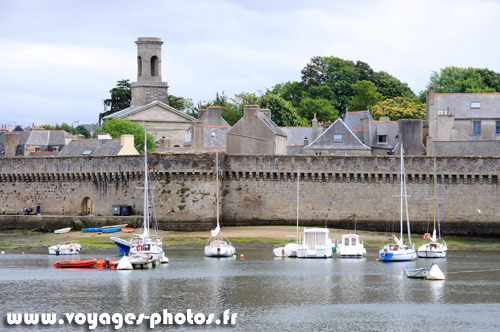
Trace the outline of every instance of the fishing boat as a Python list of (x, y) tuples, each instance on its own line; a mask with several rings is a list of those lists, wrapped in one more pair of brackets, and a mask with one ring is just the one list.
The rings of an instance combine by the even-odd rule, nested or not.
[(83, 233), (94, 232), (100, 232), (102, 231), (100, 227), (96, 227), (92, 228), (84, 228), (81, 230)]
[(297, 248), (297, 258), (330, 258), (332, 257), (335, 246), (334, 242), (330, 239), (329, 230), (326, 228), (305, 228), (303, 234), (303, 243), (299, 244)]
[(97, 263), (97, 259), (87, 259), (83, 260), (73, 260), (55, 261), (53, 265), (58, 268), (88, 268), (93, 267), (98, 264)]
[(220, 230), (219, 212), (220, 208), (219, 201), (219, 179), (218, 158), (218, 154), (216, 151), (216, 216), (217, 224), (215, 229), (211, 231), (211, 236), (208, 241), (204, 248), (204, 253), (206, 257), (230, 257), (235, 253), (235, 249), (229, 240), (225, 238)]
[(67, 233), (71, 231), (71, 227), (67, 227), (67, 228), (58, 229), (53, 232), (56, 234), (63, 234)]
[[(433, 233), (431, 237), (428, 233), (424, 235), (424, 239), (428, 239), (431, 241), (418, 247), (417, 253), (419, 258), (445, 258), (447, 253), (447, 246), (445, 241), (441, 239), (440, 224), (439, 215), (439, 211), (437, 184), (436, 160), (434, 157), (434, 174), (433, 178), (434, 188), (434, 214), (434, 220)], [(437, 239), (436, 232), (436, 215), (439, 233), (439, 237)]]
[(273, 254), (277, 257), (297, 257), (297, 250), (299, 243), (299, 198), (300, 186), (299, 182), (300, 178), (300, 173), (301, 172), (297, 171), (297, 193), (296, 216), (297, 221), (296, 226), (296, 242), (289, 243), (285, 245), (278, 245), (273, 248)]
[[(411, 240), (410, 223), (408, 209), (404, 163), (403, 157), (404, 153), (402, 141), (401, 143), (400, 150), (400, 223), (400, 236), (399, 240), (394, 234), (393, 237), (394, 242), (390, 244), (387, 244), (379, 250), (379, 259), (384, 262), (405, 261), (410, 261), (416, 259), (417, 257), (414, 244), (412, 244)], [(405, 203), (408, 235), (409, 244), (405, 244), (403, 241), (403, 202)]]
[(78, 242), (68, 241), (70, 242), (65, 242), (52, 246), (48, 247), (49, 254), (54, 255), (69, 255), (78, 254), (81, 250), (81, 246)]
[[(164, 254), (162, 246), (162, 239), (158, 231), (156, 219), (154, 221), (154, 228), (150, 230), (149, 185), (147, 153), (147, 141), (146, 132), (145, 130), (144, 145), (144, 183), (143, 206), (143, 216), (142, 233), (133, 235), (131, 239), (127, 241), (115, 236), (111, 238), (119, 248), (121, 253), (129, 254), (131, 260), (149, 260), (155, 263), (158, 262), (167, 263), (168, 259)], [(153, 199), (150, 203), (154, 204)], [(115, 225), (118, 226), (127, 226), (125, 225)]]
[(342, 258), (362, 258), (366, 253), (366, 249), (364, 248), (363, 241), (360, 241), (358, 234), (342, 234), (342, 239), (338, 241), (337, 245), (337, 249), (336, 251), (338, 256)]

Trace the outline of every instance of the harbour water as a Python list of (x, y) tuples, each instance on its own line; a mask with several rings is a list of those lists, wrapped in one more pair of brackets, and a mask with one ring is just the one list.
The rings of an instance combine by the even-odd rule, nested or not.
[[(386, 263), (375, 262), (377, 251), (368, 249), (368, 257), (364, 259), (279, 259), (273, 257), (270, 249), (244, 250), (245, 260), (232, 258), (222, 259), (204, 258), (202, 250), (167, 250), (171, 263), (151, 270), (118, 271), (90, 269), (55, 269), (52, 264), (62, 258), (40, 254), (0, 254), (0, 299), (3, 331), (82, 331), (87, 329), (76, 324), (47, 326), (7, 326), (7, 312), (24, 313), (129, 313), (149, 315), (166, 309), (172, 313), (186, 313), (187, 309), (205, 314), (214, 313), (218, 316), (225, 310), (238, 314), (235, 326), (193, 326), (185, 325), (181, 327), (159, 326), (152, 330), (162, 331), (173, 328), (178, 330), (289, 331), (500, 331), (500, 256), (498, 251), (450, 251), (446, 259), (434, 259), (448, 278), (444, 281), (430, 281), (405, 278), (403, 272), (404, 268), (429, 267), (433, 259), (420, 259), (414, 262)], [(116, 258), (117, 250), (80, 255), (80, 258)], [(140, 326), (123, 326), (124, 331), (148, 330), (147, 322)], [(99, 326), (97, 330), (113, 330), (113, 328)], [(74, 259), (68, 256), (61, 259)]]

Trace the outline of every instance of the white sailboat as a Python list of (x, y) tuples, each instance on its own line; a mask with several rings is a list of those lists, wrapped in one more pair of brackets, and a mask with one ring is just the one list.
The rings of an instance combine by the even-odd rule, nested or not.
[(297, 171), (297, 196), (296, 217), (297, 221), (296, 226), (296, 242), (289, 243), (285, 245), (281, 245), (275, 246), (273, 250), (273, 254), (277, 257), (297, 257), (297, 250), (299, 243), (299, 196), (300, 186), (299, 182), (300, 178), (300, 173), (301, 172)]
[(82, 250), (80, 243), (71, 241), (67, 241), (69, 242), (64, 242), (59, 244), (48, 247), (49, 254), (52, 255), (65, 255), (80, 254), (78, 253)]
[[(447, 251), (447, 246), (445, 241), (441, 239), (440, 227), (439, 214), (439, 206), (437, 200), (436, 160), (434, 157), (434, 220), (433, 234), (430, 238), (430, 242), (429, 242), (420, 246), (417, 251), (419, 258), (445, 258)], [(436, 237), (436, 215), (438, 220), (439, 238)]]
[[(417, 257), (414, 244), (412, 244), (411, 240), (410, 223), (409, 218), (407, 197), (406, 188), (406, 182), (404, 164), (403, 156), (404, 152), (402, 143), (401, 142), (400, 151), (400, 179), (400, 233), (401, 231), (399, 240), (394, 234), (393, 236), (394, 242), (386, 245), (379, 251), (379, 256), (381, 261), (389, 262), (396, 261), (410, 261), (416, 259)], [(403, 196), (406, 209), (406, 214), (408, 234), (409, 244), (405, 244), (403, 241)]]
[(211, 231), (211, 237), (208, 242), (204, 249), (204, 253), (206, 257), (230, 257), (235, 253), (235, 249), (232, 245), (229, 240), (224, 237), (220, 231), (219, 212), (219, 183), (218, 176), (219, 178), (218, 159), (218, 154), (216, 151), (216, 213), (217, 225), (215, 229)]
[(128, 255), (133, 257), (130, 259), (137, 261), (143, 260), (148, 262), (157, 263), (167, 263), (168, 259), (164, 254), (162, 247), (162, 239), (158, 231), (156, 221), (155, 223), (153, 232), (151, 234), (150, 226), (149, 191), (148, 169), (147, 156), (147, 139), (146, 132), (145, 130), (144, 161), (144, 182), (143, 213), (143, 219), (142, 234), (136, 234), (128, 241), (115, 236), (111, 238), (120, 249), (120, 251), (124, 252), (128, 251)]

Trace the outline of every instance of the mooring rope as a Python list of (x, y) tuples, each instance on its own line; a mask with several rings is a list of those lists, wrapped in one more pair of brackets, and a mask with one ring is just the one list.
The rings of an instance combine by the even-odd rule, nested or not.
[(464, 273), (481, 272), (487, 272), (496, 271), (500, 271), (500, 269), (489, 269), (487, 270), (479, 270), (463, 271), (459, 271), (447, 272), (447, 274), (458, 273)]

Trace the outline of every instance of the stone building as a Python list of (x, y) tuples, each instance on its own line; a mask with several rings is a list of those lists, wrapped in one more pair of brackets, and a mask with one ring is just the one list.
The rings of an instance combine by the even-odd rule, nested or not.
[(136, 41), (138, 53), (137, 60), (137, 82), (131, 83), (131, 106), (125, 109), (107, 116), (102, 119), (106, 120), (116, 118), (137, 122), (144, 126), (148, 133), (153, 134), (157, 142), (161, 146), (181, 147), (186, 145), (186, 140), (189, 135), (188, 133), (196, 119), (168, 105), (168, 84), (162, 81), (161, 68), (162, 63), (161, 52), (161, 46), (163, 43), (160, 38), (142, 37)]
[(371, 148), (361, 142), (361, 141), (346, 125), (339, 117), (333, 124), (325, 122), (323, 132), (312, 142), (303, 148), (303, 155), (316, 155), (320, 156), (335, 155), (345, 156), (364, 155), (371, 155)]
[(56, 155), (74, 138), (71, 134), (61, 130), (32, 130), (30, 131), (24, 131), (0, 132), (0, 157), (29, 156), (37, 154), (40, 155)]
[(121, 135), (120, 139), (74, 139), (57, 155), (60, 157), (75, 157), (82, 156), (80, 157), (93, 156), (115, 156), (136, 155), (140, 155), (134, 145), (134, 135)]
[(271, 111), (268, 109), (260, 109), (258, 105), (247, 105), (244, 109), (244, 115), (227, 133), (227, 153), (234, 155), (283, 155), (287, 153), (286, 146), (287, 135), (271, 120)]
[(427, 154), (438, 156), (442, 155), (463, 156), (500, 156), (500, 93), (436, 93), (432, 91), (427, 91), (427, 120), (429, 124), (429, 136), (427, 140)]

